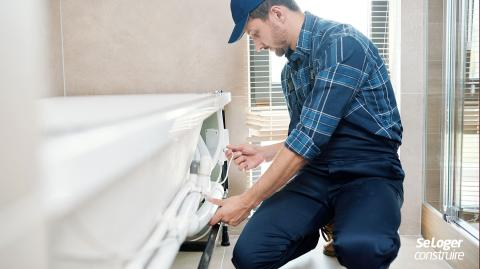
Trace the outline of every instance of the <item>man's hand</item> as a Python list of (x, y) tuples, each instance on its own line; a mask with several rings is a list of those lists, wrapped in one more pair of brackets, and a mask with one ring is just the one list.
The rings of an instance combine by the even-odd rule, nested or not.
[(274, 145), (270, 148), (272, 153), (276, 151), (276, 147), (281, 147), (273, 162), (267, 170), (255, 184), (251, 188), (241, 195), (231, 197), (224, 200), (210, 199), (211, 202), (219, 206), (219, 207), (209, 223), (213, 225), (221, 221), (228, 224), (235, 226), (242, 222), (249, 215), (250, 211), (262, 201), (266, 199), (283, 186), (306, 164), (306, 160), (282, 145), (276, 146)]
[(261, 149), (261, 147), (247, 144), (240, 145), (227, 145), (228, 150), (226, 153), (227, 158), (230, 159), (233, 155), (233, 159), (235, 163), (241, 171), (249, 170), (257, 167), (266, 160), (266, 159)]
[(219, 207), (215, 214), (210, 221), (210, 225), (214, 225), (220, 222), (223, 222), (230, 225), (235, 226), (239, 224), (249, 216), (250, 212), (254, 207), (255, 205), (247, 196), (242, 194), (242, 195), (233, 196), (229, 198), (223, 200), (215, 199), (209, 199), (210, 202), (219, 206)]

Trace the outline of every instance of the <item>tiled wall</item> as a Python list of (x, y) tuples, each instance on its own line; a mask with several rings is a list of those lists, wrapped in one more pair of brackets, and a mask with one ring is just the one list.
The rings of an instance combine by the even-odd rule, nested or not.
[(114, 0), (62, 0), (63, 42), (64, 46), (66, 87), (67, 95), (177, 92), (211, 92), (218, 89), (224, 89), (234, 92), (246, 92), (246, 60), (244, 56), (246, 52), (241, 43), (233, 46), (226, 44), (234, 21), (230, 17), (228, 1), (209, 0), (205, 1), (164, 1), (150, 0), (142, 1)]
[(425, 69), (425, 33), (424, 31), (426, 6), (425, 1), (411, 0), (400, 0), (401, 12), (401, 22), (400, 61), (401, 65), (399, 86), (401, 90), (400, 99), (400, 110), (404, 129), (403, 136), (403, 144), (400, 149), (400, 156), (406, 175), (404, 183), (404, 202), (402, 210), (402, 223), (400, 229), (400, 233), (406, 235), (419, 235), (420, 231), (423, 179), (424, 112), (426, 67)]
[[(166, 93), (194, 92), (199, 93), (206, 93), (221, 89), (232, 92), (232, 103), (226, 107), (226, 119), (232, 143), (241, 143), (246, 140), (248, 130), (245, 124), (245, 117), (247, 105), (247, 46), (245, 38), (233, 45), (228, 45), (227, 41), (233, 27), (228, 1), (208, 0), (164, 1), (150, 0), (140, 1), (118, 0), (53, 0), (52, 10), (58, 11), (53, 20), (62, 21), (53, 27), (57, 30), (62, 30), (56, 38), (63, 44), (64, 76), (65, 89), (61, 84), (61, 91), (68, 95)], [(246, 175), (232, 167), (230, 180), (232, 193), (241, 192), (248, 184)], [(53, 58), (54, 68), (61, 64), (61, 55), (55, 54)]]
[(428, 75), (427, 94), (426, 127), (426, 153), (425, 157), (426, 161), (425, 169), (425, 200), (435, 207), (440, 210), (441, 200), (441, 184), (440, 173), (442, 161), (441, 158), (441, 134), (444, 110), (444, 99), (442, 91), (442, 79), (443, 65), (442, 61), (443, 47), (443, 0), (428, 0), (428, 31), (427, 35), (428, 49)]

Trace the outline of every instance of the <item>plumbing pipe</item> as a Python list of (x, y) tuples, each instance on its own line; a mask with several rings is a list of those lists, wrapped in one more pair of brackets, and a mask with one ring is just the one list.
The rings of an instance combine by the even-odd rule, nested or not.
[[(169, 232), (168, 237), (164, 240), (162, 242), (148, 267), (157, 269), (170, 268), (173, 263), (175, 258), (182, 243), (187, 237), (198, 233), (207, 223), (213, 215), (218, 207), (206, 200), (203, 206), (197, 211), (198, 204), (202, 196), (199, 192), (193, 192), (187, 196), (179, 211), (179, 215), (176, 220), (178, 221), (177, 225), (173, 226), (177, 229)], [(215, 182), (210, 196), (219, 199), (223, 197), (223, 187), (219, 184)]]
[(156, 222), (157, 223), (153, 230), (152, 234), (134, 257), (128, 264), (125, 268), (132, 269), (143, 268), (150, 258), (152, 253), (162, 241), (169, 230), (171, 230), (171, 223), (175, 218), (179, 209), (182, 205), (182, 203), (195, 187), (193, 183), (196, 179), (196, 174), (190, 174), (190, 180), (182, 187), (168, 207), (161, 216), (159, 216)]
[(207, 146), (206, 145), (206, 144), (202, 137), (200, 135), (197, 147), (201, 156), (201, 158), (204, 157), (209, 157), (207, 158), (211, 159), (211, 156)]
[(191, 220), (192, 216), (194, 216), (201, 198), (203, 196), (197, 192), (192, 192), (186, 197), (184, 202), (180, 208), (178, 217), (176, 218), (176, 222), (174, 226), (171, 227), (175, 229), (173, 229), (169, 232), (168, 237), (162, 241), (155, 255), (152, 260), (153, 262), (147, 267), (152, 268), (159, 269), (163, 268), (167, 269), (171, 267), (181, 245), (186, 238), (189, 228), (189, 223)]
[(180, 210), (177, 218), (178, 222), (175, 226), (176, 230), (175, 231), (178, 239), (182, 242), (186, 239), (189, 230), (190, 222), (195, 216), (199, 205), (202, 198), (201, 194), (197, 192), (193, 192), (188, 195)]
[[(195, 217), (190, 220), (190, 224), (187, 236), (189, 237), (194, 235), (201, 231), (208, 223), (215, 213), (218, 207), (217, 205), (210, 203), (207, 199), (205, 201), (198, 211), (196, 212)], [(222, 185), (218, 183), (213, 183), (209, 197), (217, 199), (223, 199), (224, 189)]]

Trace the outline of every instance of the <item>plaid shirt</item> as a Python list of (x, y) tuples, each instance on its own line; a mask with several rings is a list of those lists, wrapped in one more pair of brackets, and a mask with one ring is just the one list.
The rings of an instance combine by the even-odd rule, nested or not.
[(351, 26), (321, 19), (305, 11), (305, 19), (297, 43), (296, 51), (289, 50), (286, 54), (288, 61), (282, 72), (282, 86), (286, 99), (291, 119), (289, 134), (285, 142), (285, 146), (308, 160), (318, 158), (338, 128), (344, 121), (351, 125), (359, 128), (369, 135), (387, 139), (400, 146), (402, 133), (402, 127), (400, 117), (392, 87), (386, 67), (375, 46), (369, 39)]

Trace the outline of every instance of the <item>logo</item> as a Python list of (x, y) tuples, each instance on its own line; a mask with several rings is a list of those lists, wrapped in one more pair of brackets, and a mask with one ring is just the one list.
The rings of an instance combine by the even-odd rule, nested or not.
[(458, 251), (462, 244), (463, 240), (443, 240), (439, 239), (437, 240), (433, 237), (431, 240), (420, 238), (417, 239), (416, 249), (423, 249), (416, 252), (415, 255), (415, 260), (463, 260), (465, 255), (463, 251)]

